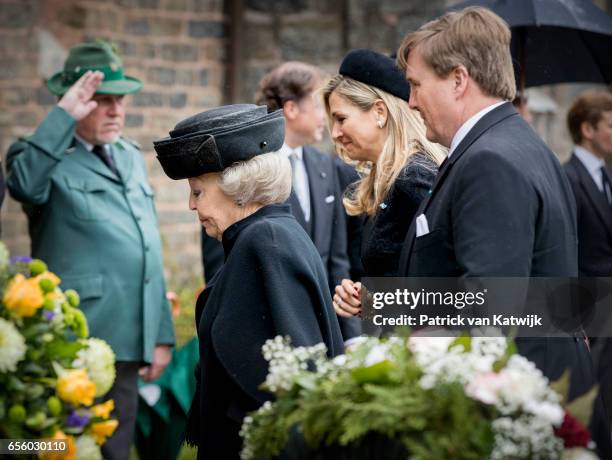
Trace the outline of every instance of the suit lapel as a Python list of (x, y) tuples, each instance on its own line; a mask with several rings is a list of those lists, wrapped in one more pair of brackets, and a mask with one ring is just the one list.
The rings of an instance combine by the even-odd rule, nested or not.
[(307, 173), (309, 184), (310, 199), (311, 217), (312, 235), (315, 242), (320, 240), (319, 236), (323, 229), (325, 218), (322, 214), (326, 209), (325, 200), (328, 187), (326, 187), (327, 175), (326, 171), (321, 171), (317, 157), (308, 147), (303, 146), (303, 160)]
[(400, 259), (400, 263), (399, 267), (404, 267), (407, 273), (409, 265), (413, 247), (416, 236), (416, 217), (426, 212), (432, 200), (450, 173), (452, 167), (476, 140), (482, 136), (488, 129), (511, 116), (518, 114), (510, 102), (506, 102), (488, 113), (478, 121), (459, 144), (451, 156), (446, 158), (443, 162), (440, 168), (433, 185), (428, 194), (419, 207), (412, 221), (405, 239), (404, 245)]
[(87, 150), (79, 141), (76, 141), (74, 146), (75, 150), (72, 156), (73, 161), (78, 163), (92, 171), (108, 179), (118, 182), (119, 178), (103, 163), (101, 159), (97, 157), (94, 153)]
[(111, 146), (113, 154), (113, 158), (122, 183), (126, 184), (131, 176), (133, 166), (133, 155), (130, 155), (127, 151), (125, 144), (120, 140)]
[(572, 155), (570, 161), (579, 176), (580, 181), (580, 185), (591, 203), (593, 207), (607, 229), (612, 229), (612, 209), (605, 198), (603, 194), (597, 187), (591, 175), (579, 159), (573, 154)]
[(292, 187), (292, 189), (289, 197), (286, 202), (291, 205), (292, 213), (298, 222), (304, 229), (308, 233), (305, 217), (302, 210), (299, 200)]

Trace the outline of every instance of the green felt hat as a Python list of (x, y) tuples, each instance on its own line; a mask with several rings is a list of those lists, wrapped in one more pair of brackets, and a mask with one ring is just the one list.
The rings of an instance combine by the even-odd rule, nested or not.
[(71, 48), (63, 70), (52, 76), (47, 82), (48, 89), (57, 96), (62, 96), (86, 71), (101, 71), (104, 75), (104, 79), (95, 93), (99, 94), (122, 95), (137, 92), (142, 88), (143, 84), (139, 79), (124, 75), (123, 63), (111, 44), (101, 40), (77, 44)]

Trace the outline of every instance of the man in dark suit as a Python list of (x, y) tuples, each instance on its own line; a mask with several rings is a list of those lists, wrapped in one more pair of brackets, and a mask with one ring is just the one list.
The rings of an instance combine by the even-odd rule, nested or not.
[[(422, 203), (408, 232), (400, 261), (400, 271), (404, 276), (465, 277), (572, 277), (577, 275), (577, 238), (575, 201), (561, 166), (553, 154), (508, 101), (512, 101), (516, 91), (510, 51), (510, 31), (503, 20), (487, 9), (473, 7), (446, 15), (423, 26), (417, 31), (406, 36), (398, 52), (398, 63), (405, 71), (411, 86), (409, 105), (420, 112), (425, 122), (427, 138), (450, 148), (448, 158), (442, 165), (429, 195)], [(551, 379), (558, 379), (566, 368), (571, 370), (570, 398), (587, 392), (594, 382), (590, 355), (583, 337), (517, 339), (518, 350), (534, 363)]]
[[(325, 127), (325, 111), (313, 93), (321, 85), (322, 75), (318, 68), (302, 62), (286, 62), (265, 75), (261, 81), (256, 96), (256, 103), (267, 106), (269, 111), (282, 109), (285, 117), (285, 141), (278, 154), (287, 156), (292, 164), (293, 176), (293, 187), (288, 201), (291, 205), (293, 215), (308, 234), (316, 246), (327, 272), (330, 291), (345, 278), (349, 278), (349, 262), (347, 251), (346, 215), (341, 202), (342, 193), (336, 167), (332, 156), (323, 153), (308, 144), (321, 141)], [(216, 253), (212, 243), (203, 237), (203, 255), (206, 277), (211, 278), (209, 258), (214, 258)], [(341, 322), (344, 339), (359, 335), (359, 319)]]
[[(567, 118), (569, 130), (575, 145), (572, 155), (564, 168), (575, 196), (577, 205), (578, 239), (579, 243), (578, 262), (580, 275), (590, 277), (612, 277), (612, 192), (610, 188), (610, 173), (606, 166), (606, 161), (612, 160), (612, 94), (605, 91), (590, 91), (582, 94), (574, 103), (570, 109)], [(591, 342), (597, 376), (605, 404), (609, 414), (612, 403), (612, 338), (594, 337)]]

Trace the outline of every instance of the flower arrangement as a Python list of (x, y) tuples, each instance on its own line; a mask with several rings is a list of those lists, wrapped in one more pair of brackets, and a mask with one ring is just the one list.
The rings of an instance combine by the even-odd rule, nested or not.
[[(264, 345), (263, 354), (269, 365), (269, 372), (262, 387), (275, 395), (275, 401), (266, 403), (258, 410), (245, 417), (241, 432), (244, 442), (241, 459), (294, 458), (381, 458), (502, 460), (578, 458), (591, 459), (596, 457), (585, 449), (563, 451), (565, 448), (586, 447), (589, 443), (588, 433), (579, 422), (569, 416), (562, 406), (562, 387), (568, 383), (568, 374), (557, 385), (560, 390), (554, 390), (534, 364), (516, 353), (514, 343), (504, 337), (393, 337), (386, 339), (366, 338), (351, 346), (344, 355), (328, 360), (324, 345), (293, 348), (287, 338), (277, 337)], [(291, 451), (308, 452), (295, 456)], [(380, 450), (372, 452), (372, 444)]]
[(79, 307), (79, 294), (73, 290), (62, 291), (59, 286), (62, 280), (48, 270), (43, 261), (21, 257), (10, 260), (5, 246), (0, 241), (0, 370), (0, 437), (15, 439), (45, 439), (66, 440), (67, 452), (42, 454), (42, 458), (82, 459), (93, 460), (102, 458), (100, 447), (115, 430), (119, 422), (110, 416), (115, 407), (112, 399), (94, 405), (95, 400), (109, 391), (115, 379), (115, 356), (108, 344), (100, 339), (90, 338), (86, 319)]

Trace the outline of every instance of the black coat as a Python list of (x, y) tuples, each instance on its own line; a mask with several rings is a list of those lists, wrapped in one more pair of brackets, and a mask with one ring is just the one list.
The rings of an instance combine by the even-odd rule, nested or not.
[[(562, 168), (555, 156), (510, 104), (506, 103), (496, 108), (480, 119), (441, 167), (430, 194), (420, 206), (417, 215), (425, 214), (430, 232), (416, 239), (416, 220), (411, 223), (400, 260), (400, 276), (469, 277), (575, 277), (578, 273), (576, 213), (575, 200)], [(565, 369), (571, 369), (571, 397), (586, 392), (594, 383), (591, 358), (581, 337), (517, 339), (519, 352), (532, 361), (552, 380), (559, 378)]]
[(612, 208), (608, 203), (604, 195), (597, 187), (590, 174), (579, 159), (573, 153), (569, 161), (563, 166), (575, 197), (577, 208), (578, 236), (579, 245), (578, 256), (578, 267), (580, 273), (587, 276), (612, 277)]
[(260, 406), (265, 401), (271, 399), (271, 395), (257, 388), (265, 379), (268, 368), (260, 350), (265, 341), (278, 335), (289, 336), (294, 346), (309, 346), (323, 341), (327, 346), (329, 357), (343, 353), (343, 345), (337, 319), (331, 304), (327, 282), (320, 257), (309, 238), (290, 213), (288, 205), (269, 205), (229, 227), (223, 234), (223, 243), (226, 259), (224, 266), (213, 278), (198, 299), (196, 317), (200, 348), (199, 390), (194, 405), (199, 403), (198, 458), (232, 458), (237, 456), (241, 445), (238, 433), (244, 415)]
[(427, 195), (437, 174), (437, 165), (423, 153), (417, 153), (411, 157), (398, 176), (376, 214), (366, 221), (362, 251), (362, 260), (367, 276), (380, 277), (398, 276), (398, 267), (401, 250), (408, 231), (409, 226), (420, 204)]
[[(594, 277), (612, 277), (612, 210), (603, 193), (598, 189), (589, 172), (573, 153), (564, 168), (576, 200), (577, 210), (578, 238), (578, 267), (581, 276)], [(612, 339), (601, 337), (591, 339), (591, 347), (594, 360), (596, 376), (600, 386), (600, 392), (607, 414), (607, 424), (603, 424), (605, 428), (599, 428), (602, 434), (593, 433), (598, 444), (603, 444), (598, 438), (605, 437), (609, 429), (610, 413), (612, 409)]]

